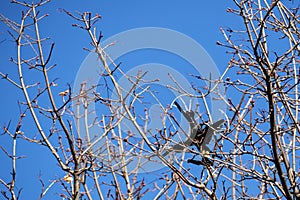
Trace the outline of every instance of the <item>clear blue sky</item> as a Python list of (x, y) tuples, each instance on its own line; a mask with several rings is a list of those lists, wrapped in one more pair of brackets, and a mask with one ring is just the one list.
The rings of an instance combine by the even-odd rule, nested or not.
[[(89, 39), (86, 32), (82, 31), (71, 26), (75, 21), (60, 10), (65, 9), (71, 12), (80, 11), (80, 12), (87, 11), (100, 14), (103, 19), (97, 24), (98, 30), (102, 31), (105, 39), (113, 35), (126, 30), (134, 28), (147, 27), (160, 27), (172, 29), (188, 35), (202, 45), (212, 58), (222, 73), (226, 66), (229, 58), (225, 53), (225, 49), (216, 45), (217, 40), (223, 41), (222, 35), (219, 31), (220, 27), (238, 27), (241, 20), (225, 11), (233, 4), (229, 1), (205, 1), (193, 0), (184, 2), (179, 0), (173, 1), (140, 1), (136, 0), (124, 1), (94, 1), (90, 0), (84, 1), (67, 1), (54, 1), (49, 3), (41, 8), (41, 12), (51, 14), (40, 23), (42, 36), (50, 37), (52, 39), (46, 44), (56, 43), (51, 62), (58, 65), (51, 75), (53, 77), (60, 77), (59, 83), (64, 86), (68, 83), (73, 84), (77, 72), (82, 62), (88, 53), (82, 49), (89, 46)], [(20, 140), (18, 147), (18, 156), (24, 155), (27, 157), (20, 160), (17, 166), (18, 170), (17, 183), (18, 188), (23, 188), (21, 199), (36, 199), (40, 191), (40, 186), (38, 180), (38, 175), (42, 173), (42, 178), (45, 180), (60, 176), (62, 172), (57, 172), (53, 159), (46, 148), (41, 148), (37, 145), (33, 144), (29, 144)], [(17, 123), (19, 113), (17, 101), (23, 99), (19, 90), (4, 80), (0, 80), (0, 93), (1, 99), (0, 110), (0, 125), (7, 124), (10, 120), (13, 128)], [(9, 62), (9, 58), (16, 56), (16, 45), (7, 33), (8, 28), (5, 24), (0, 23), (0, 44), (0, 71), (16, 79), (16, 66)], [(12, 4), (8, 0), (0, 2), (0, 13), (11, 19), (15, 20), (19, 22), (21, 15), (20, 11), (23, 9), (20, 5)], [(0, 152), (1, 168), (0, 173), (0, 177), (5, 179), (9, 174), (10, 163), (1, 150)], [(5, 136), (0, 136), (0, 145), (10, 149), (10, 142), (9, 138)], [(31, 127), (24, 124), (23, 131), (36, 131)], [(44, 199), (52, 199), (53, 191)]]

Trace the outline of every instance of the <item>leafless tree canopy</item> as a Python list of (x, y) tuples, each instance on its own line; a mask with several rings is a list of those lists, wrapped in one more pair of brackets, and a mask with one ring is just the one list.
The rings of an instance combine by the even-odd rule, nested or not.
[[(54, 177), (51, 183), (40, 176), (41, 188), (40, 200), (49, 193), (54, 184), (61, 186), (61, 190), (55, 192), (63, 199), (139, 199), (150, 196), (156, 199), (300, 199), (300, 167), (299, 83), (300, 40), (299, 23), (299, 5), (292, 8), (286, 6), (285, 1), (233, 0), (235, 6), (227, 10), (228, 14), (242, 19), (242, 29), (220, 28), (224, 38), (216, 43), (232, 56), (219, 80), (206, 80), (198, 77), (200, 82), (225, 86), (225, 94), (212, 87), (194, 89), (197, 95), (187, 93), (183, 87), (172, 88), (183, 95), (197, 99), (205, 105), (211, 93), (215, 93), (228, 107), (224, 111), (224, 119), (213, 125), (208, 107), (188, 110), (170, 105), (166, 107), (158, 101), (165, 114), (160, 116), (161, 128), (154, 131), (148, 127), (149, 121), (148, 101), (145, 97), (150, 95), (155, 98), (157, 94), (149, 87), (142, 86), (143, 82), (155, 83), (159, 80), (145, 80), (146, 71), (141, 71), (133, 76), (126, 76), (121, 64), (115, 63), (106, 52), (107, 46), (102, 46), (102, 34), (97, 25), (97, 21), (102, 20), (100, 15), (87, 12), (79, 13), (63, 10), (67, 17), (73, 18), (75, 30), (85, 32), (91, 43), (89, 49), (84, 50), (96, 53), (104, 72), (100, 75), (104, 84), (87, 87), (86, 81), (82, 83), (80, 91), (73, 92), (71, 85), (57, 95), (53, 92), (56, 82), (48, 77), (55, 65), (50, 64), (54, 43), (49, 46), (49, 38), (42, 38), (38, 24), (48, 16), (42, 12), (45, 1), (35, 4), (13, 1), (13, 3), (22, 5), (24, 9), (21, 21), (13, 21), (0, 14), (0, 20), (9, 27), (9, 33), (15, 42), (17, 56), (11, 59), (18, 72), (18, 79), (14, 79), (4, 71), (0, 72), (2, 78), (14, 85), (24, 95), (19, 104), (21, 111), (18, 124), (3, 125), (4, 134), (10, 136), (13, 146), (12, 150), (0, 148), (12, 161), (11, 172), (3, 172), (11, 175), (10, 181), (0, 177), (0, 182), (4, 188), (1, 192), (3, 199), (15, 199), (22, 198), (22, 191), (19, 186), (16, 177), (20, 156), (15, 152), (20, 140), (40, 145), (40, 148), (47, 148), (61, 170), (66, 174), (62, 177)], [(181, 112), (190, 125), (191, 137), (188, 144), (173, 140), (175, 134), (189, 135), (180, 125), (177, 115)], [(157, 172), (141, 173), (141, 169), (146, 166), (145, 159), (166, 166)], [(210, 150), (202, 145), (208, 130), (216, 134), (214, 147)], [(39, 134), (23, 132), (22, 127), (25, 118), (30, 118)], [(130, 83), (130, 88), (126, 91), (118, 81), (117, 74), (124, 74)], [(93, 121), (88, 117), (92, 114), (91, 105), (96, 102), (102, 112)], [(35, 80), (27, 80), (23, 73), (34, 74)], [(97, 135), (91, 132), (97, 127)]]

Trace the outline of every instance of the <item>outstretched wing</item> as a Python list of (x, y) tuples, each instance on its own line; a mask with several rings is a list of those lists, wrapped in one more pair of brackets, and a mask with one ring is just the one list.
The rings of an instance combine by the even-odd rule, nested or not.
[(185, 148), (195, 144), (200, 152), (210, 152), (210, 150), (207, 146), (211, 140), (212, 136), (216, 130), (217, 131), (220, 127), (220, 126), (224, 121), (224, 119), (222, 119), (209, 126), (206, 126), (204, 129), (198, 125), (194, 118), (194, 112), (192, 111), (184, 111), (179, 104), (175, 101), (174, 103), (178, 109), (184, 116), (186, 118), (190, 125), (190, 136), (186, 141), (180, 142), (172, 147), (171, 149), (167, 150), (166, 151), (163, 155), (164, 156), (171, 152), (171, 151), (180, 152), (184, 150)]
[(196, 133), (197, 129), (196, 131), (197, 124), (194, 118), (194, 112), (192, 111), (184, 111), (179, 104), (175, 101), (174, 103), (178, 109), (183, 115), (188, 122), (189, 122), (190, 128), (190, 136), (184, 141), (180, 142), (173, 146), (172, 147), (171, 149), (166, 150), (166, 152), (162, 155), (164, 156), (171, 152), (172, 151), (178, 152), (182, 152), (185, 148), (191, 146), (195, 137)]
[(220, 120), (211, 125), (210, 124), (206, 134), (204, 141), (202, 144), (202, 146), (201, 151), (210, 152), (210, 150), (207, 145), (211, 142), (212, 136), (213, 136), (215, 132), (219, 130), (221, 125), (223, 124), (225, 120), (223, 119)]

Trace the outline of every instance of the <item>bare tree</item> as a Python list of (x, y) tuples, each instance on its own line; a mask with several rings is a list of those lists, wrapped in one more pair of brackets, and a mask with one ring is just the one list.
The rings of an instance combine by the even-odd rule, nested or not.
[[(234, 1), (238, 8), (227, 10), (242, 17), (244, 24), (244, 30), (235, 31), (230, 29), (221, 31), (226, 39), (226, 43), (221, 45), (228, 47), (233, 55), (228, 67), (235, 70), (242, 78), (235, 80), (226, 79), (228, 90), (233, 89), (243, 97), (238, 101), (228, 100), (229, 109), (234, 113), (229, 121), (230, 129), (223, 137), (232, 148), (231, 155), (231, 163), (234, 167), (232, 171), (232, 180), (241, 182), (240, 188), (233, 181), (232, 190), (233, 196), (240, 194), (247, 194), (247, 182), (255, 181), (260, 184), (257, 198), (279, 198), (294, 199), (299, 198), (299, 164), (297, 164), (297, 154), (299, 154), (299, 94), (298, 90), (299, 78), (299, 16), (298, 9), (289, 9), (280, 1), (273, 1), (269, 3), (265, 1)], [(243, 42), (238, 42), (234, 37), (238, 33), (244, 36)], [(252, 157), (250, 162), (246, 159), (248, 155)]]
[[(21, 139), (47, 148), (65, 175), (54, 180), (46, 188), (44, 182), (40, 177), (42, 186), (41, 199), (46, 195), (54, 184), (60, 184), (62, 188), (58, 193), (64, 199), (140, 199), (144, 196), (156, 199), (229, 199), (300, 199), (299, 188), (299, 94), (298, 90), (299, 76), (299, 8), (289, 8), (281, 1), (234, 1), (236, 8), (228, 8), (228, 12), (243, 18), (244, 30), (234, 30), (233, 28), (221, 29), (226, 41), (216, 43), (225, 47), (232, 56), (224, 73), (216, 81), (195, 76), (210, 87), (201, 89), (194, 88), (197, 94), (190, 94), (170, 75), (170, 77), (178, 87), (172, 88), (184, 96), (202, 101), (204, 108), (183, 109), (176, 101), (165, 107), (158, 99), (157, 94), (148, 86), (142, 86), (143, 82), (154, 83), (159, 80), (146, 80), (147, 71), (140, 71), (134, 75), (128, 75), (123, 71), (121, 63), (117, 64), (105, 50), (110, 46), (102, 46), (102, 33), (97, 30), (96, 23), (102, 17), (88, 12), (74, 14), (67, 10), (63, 11), (75, 21), (73, 26), (85, 31), (91, 42), (91, 46), (87, 50), (96, 54), (100, 62), (98, 66), (104, 69), (104, 73), (98, 74), (104, 79), (104, 84), (87, 87), (87, 82), (82, 82), (80, 91), (74, 92), (71, 86), (59, 93), (59, 98), (54, 97), (53, 89), (57, 80), (50, 80), (49, 73), (54, 66), (49, 63), (55, 46), (53, 42), (47, 53), (43, 44), (47, 39), (40, 36), (39, 23), (46, 15), (41, 16), (38, 11), (48, 0), (36, 4), (14, 1), (12, 2), (24, 6), (21, 22), (15, 22), (0, 14), (0, 20), (10, 27), (10, 34), (16, 43), (17, 57), (11, 60), (17, 66), (19, 80), (14, 80), (4, 73), (0, 72), (2, 77), (22, 91), (24, 99), (20, 104), (21, 111), (18, 123), (13, 130), (10, 124), (4, 126), (4, 133), (12, 138), (13, 145), (12, 152), (2, 149), (12, 162), (11, 181), (4, 181), (0, 176), (0, 182), (7, 190), (0, 191), (5, 199), (20, 199), (22, 192), (16, 188), (17, 161), (20, 157), (16, 154), (17, 142)], [(152, 95), (164, 112), (161, 116), (161, 128), (156, 130), (149, 128), (149, 112), (147, 108), (147, 95)], [(206, 102), (213, 92), (229, 107), (224, 113), (224, 118), (214, 123)], [(38, 138), (22, 131), (22, 120), (30, 115), (39, 134)], [(141, 173), (141, 169), (147, 165), (146, 161), (166, 165), (157, 173)], [(174, 112), (182, 113), (190, 126), (189, 130), (184, 130)], [(118, 73), (124, 75), (130, 84), (126, 90), (117, 80)], [(96, 112), (92, 106), (97, 101), (102, 111), (94, 120), (89, 118), (92, 112)], [(39, 74), (35, 80), (27, 80), (23, 71)], [(217, 85), (224, 85), (228, 99), (224, 98), (225, 94), (217, 89)], [(175, 140), (174, 135), (182, 135), (186, 138), (185, 142)], [(236, 73), (237, 76), (225, 78), (228, 73)], [(214, 140), (213, 148), (209, 149), (207, 144)], [(25, 48), (32, 50), (23, 53)], [(96, 126), (97, 134), (92, 133)], [(172, 108), (174, 103), (178, 110)]]

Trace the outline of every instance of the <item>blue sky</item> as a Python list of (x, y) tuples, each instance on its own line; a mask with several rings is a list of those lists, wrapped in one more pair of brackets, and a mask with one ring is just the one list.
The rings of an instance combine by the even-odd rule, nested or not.
[[(42, 12), (51, 14), (40, 24), (42, 35), (52, 38), (47, 44), (55, 43), (52, 61), (59, 66), (54, 71), (54, 76), (58, 74), (68, 74), (68, 76), (61, 77), (64, 81), (72, 84), (78, 68), (88, 53), (83, 51), (83, 47), (89, 47), (89, 39), (85, 32), (70, 26), (76, 22), (61, 11), (62, 8), (72, 12), (79, 11), (79, 12), (88, 11), (95, 13), (99, 13), (102, 17), (98, 24), (98, 30), (101, 30), (104, 35), (104, 40), (109, 37), (120, 32), (134, 28), (147, 27), (161, 27), (175, 30), (185, 34), (192, 38), (202, 45), (214, 60), (221, 72), (224, 70), (228, 60), (228, 56), (224, 54), (225, 49), (217, 46), (215, 41), (224, 40), (219, 30), (220, 27), (238, 27), (239, 19), (231, 14), (227, 13), (226, 10), (230, 5), (223, 3), (212, 1), (201, 2), (195, 1), (189, 1), (189, 3), (183, 3), (180, 1), (153, 1), (149, 2), (133, 1), (126, 2), (122, 1), (105, 2), (85, 1), (80, 3), (53, 1), (42, 7)], [(1, 22), (0, 41), (4, 40), (1, 45), (1, 72), (10, 74), (14, 69), (9, 61), (10, 57), (16, 55), (14, 43), (7, 33), (7, 27)], [(0, 12), (10, 19), (18, 20), (20, 19), (22, 7), (18, 5), (7, 2), (1, 1)], [(14, 87), (4, 81), (0, 81), (1, 88), (11, 87), (12, 91)], [(12, 102), (13, 98), (5, 101)]]
[[(47, 4), (41, 8), (41, 13), (50, 13), (49, 17), (45, 18), (40, 24), (42, 36), (52, 38), (46, 44), (46, 50), (52, 42), (56, 42), (51, 63), (56, 63), (57, 67), (51, 73), (51, 78), (60, 77), (58, 83), (64, 88), (68, 83), (73, 84), (78, 69), (88, 53), (82, 49), (85, 47), (90, 47), (88, 35), (83, 31), (71, 26), (75, 21), (65, 14), (61, 9), (65, 9), (73, 13), (76, 11), (82, 12), (87, 11), (100, 14), (102, 18), (97, 25), (98, 30), (101, 30), (104, 36), (104, 40), (115, 34), (134, 28), (149, 27), (160, 27), (175, 30), (187, 35), (195, 40), (202, 45), (212, 58), (222, 73), (226, 66), (230, 56), (225, 54), (226, 49), (216, 45), (216, 41), (223, 41), (223, 37), (220, 31), (220, 27), (239, 27), (240, 19), (226, 12), (227, 8), (233, 5), (228, 1), (206, 1), (192, 0), (187, 3), (183, 1), (157, 1), (140, 1), (136, 0), (124, 1), (96, 1), (88, 0), (86, 1), (54, 1)], [(55, 171), (56, 166), (53, 159), (46, 148), (41, 148), (37, 145), (28, 143), (20, 140), (18, 148), (18, 155), (24, 155), (27, 157), (18, 161), (18, 171), (17, 184), (18, 188), (23, 188), (22, 199), (28, 199), (29, 197), (38, 198), (40, 186), (38, 182), (38, 175), (42, 173), (42, 178), (45, 180), (61, 176), (60, 172)], [(10, 120), (13, 128), (17, 123), (19, 112), (17, 101), (22, 99), (21, 91), (4, 80), (0, 80), (0, 93), (1, 99), (0, 110), (0, 125), (7, 124)], [(17, 80), (16, 72), (16, 67), (8, 59), (16, 56), (16, 46), (8, 34), (6, 24), (0, 23), (0, 46), (0, 71)], [(0, 13), (13, 20), (20, 21), (22, 7), (3, 0), (0, 3)], [(9, 160), (5, 157), (4, 153), (0, 151), (0, 159), (4, 161), (4, 168), (1, 167), (0, 176), (2, 178), (8, 176), (10, 164)], [(10, 142), (9, 138), (5, 136), (1, 136), (0, 145), (10, 149)], [(33, 136), (35, 131), (30, 125), (24, 125), (24, 131), (32, 131)], [(51, 199), (51, 194), (45, 199)], [(151, 62), (151, 56), (149, 60), (146, 61)]]

